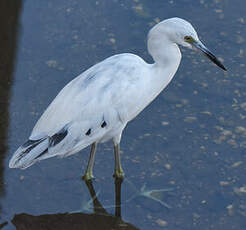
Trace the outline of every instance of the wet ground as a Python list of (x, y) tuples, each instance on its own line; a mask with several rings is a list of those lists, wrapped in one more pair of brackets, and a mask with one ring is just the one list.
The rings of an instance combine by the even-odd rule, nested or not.
[[(1, 49), (0, 62), (0, 138), (1, 164), (0, 172), (1, 186), (0, 221), (2, 229), (43, 229), (136, 229), (147, 230), (170, 229), (175, 230), (208, 229), (246, 229), (246, 98), (246, 63), (245, 52), (246, 22), (244, 1), (215, 0), (211, 1), (185, 0), (178, 1), (118, 0), (81, 1), (72, 0), (34, 1), (12, 1), (6, 0), (0, 2), (0, 45)], [(121, 200), (122, 204), (121, 209), (115, 212), (115, 185), (112, 177), (114, 164), (112, 143), (100, 145), (96, 158), (94, 192), (90, 185), (89, 190), (81, 178), (87, 163), (89, 148), (67, 159), (51, 159), (35, 165), (23, 171), (8, 169), (8, 161), (16, 148), (26, 140), (40, 115), (63, 86), (88, 67), (113, 54), (125, 52), (131, 52), (139, 55), (151, 63), (151, 59), (146, 50), (146, 36), (149, 29), (158, 21), (175, 16), (181, 17), (190, 21), (198, 31), (201, 39), (215, 54), (223, 59), (228, 71), (224, 72), (212, 64), (204, 57), (189, 50), (182, 49), (183, 57), (180, 67), (174, 79), (164, 92), (132, 122), (126, 128), (122, 141), (122, 162), (127, 178), (122, 184)], [(171, 187), (174, 190), (166, 193), (152, 191)], [(89, 199), (96, 194), (98, 199), (93, 210), (93, 204)], [(152, 198), (144, 196), (144, 191), (151, 191)], [(172, 209), (166, 208), (163, 202), (167, 203)], [(119, 186), (116, 193), (119, 199)]]

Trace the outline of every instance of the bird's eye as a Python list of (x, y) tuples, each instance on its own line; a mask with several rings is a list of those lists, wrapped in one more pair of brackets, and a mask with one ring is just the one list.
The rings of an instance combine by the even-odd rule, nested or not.
[(184, 39), (186, 42), (191, 42), (195, 40), (190, 36), (185, 36)]

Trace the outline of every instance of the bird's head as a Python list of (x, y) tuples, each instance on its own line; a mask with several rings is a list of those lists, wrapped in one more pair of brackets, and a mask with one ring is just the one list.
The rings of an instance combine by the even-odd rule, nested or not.
[(191, 24), (185, 20), (180, 18), (171, 18), (163, 21), (159, 23), (150, 30), (149, 35), (149, 40), (158, 40), (158, 38), (162, 38), (166, 41), (177, 44), (182, 46), (200, 51), (219, 67), (226, 71), (226, 69), (223, 65), (212, 53), (199, 39), (197, 33)]

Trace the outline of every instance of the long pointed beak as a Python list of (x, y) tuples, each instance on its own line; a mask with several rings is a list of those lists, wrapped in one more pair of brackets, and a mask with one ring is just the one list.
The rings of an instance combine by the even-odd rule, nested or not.
[(202, 51), (205, 56), (206, 56), (214, 63), (225, 71), (227, 71), (227, 70), (224, 66), (215, 56), (207, 47), (206, 49), (206, 46), (202, 44), (203, 43), (199, 41), (195, 41), (191, 44), (199, 50)]

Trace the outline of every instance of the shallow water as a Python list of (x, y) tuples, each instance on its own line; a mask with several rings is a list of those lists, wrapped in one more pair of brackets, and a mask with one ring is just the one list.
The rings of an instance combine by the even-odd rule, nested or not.
[[(0, 4), (1, 17), (0, 24), (1, 33), (0, 104), (0, 147), (1, 153), (0, 220), (2, 229), (14, 229), (14, 223), (17, 229), (45, 229), (51, 228), (70, 229), (97, 229), (93, 224), (100, 223), (98, 229), (110, 229), (118, 225), (118, 229), (202, 229), (244, 229), (246, 225), (246, 168), (245, 164), (246, 132), (245, 120), (246, 116), (246, 74), (245, 41), (246, 33), (245, 2), (238, 0), (233, 1), (223, 0), (206, 1), (189, 0), (174, 1), (122, 0), (81, 1), (71, 0), (35, 1), (6, 1)], [(218, 57), (222, 57), (229, 72), (224, 72), (212, 64), (204, 57), (189, 50), (182, 49), (183, 57), (180, 67), (173, 81), (155, 101), (127, 126), (122, 139), (122, 162), (127, 178), (122, 184), (121, 203), (121, 218), (115, 217), (115, 188), (112, 176), (114, 164), (112, 144), (108, 143), (99, 146), (96, 158), (94, 187), (99, 201), (105, 210), (99, 213), (99, 217), (95, 215), (87, 186), (81, 179), (87, 163), (89, 148), (69, 158), (43, 161), (23, 171), (8, 169), (8, 162), (15, 149), (26, 140), (40, 115), (63, 86), (88, 67), (116, 53), (131, 52), (139, 55), (151, 63), (151, 59), (146, 50), (146, 35), (151, 26), (160, 20), (175, 16), (189, 20), (197, 30), (201, 39)], [(151, 193), (156, 200), (143, 196), (143, 185), (147, 191), (172, 187), (173, 191)], [(173, 208), (169, 209), (158, 201), (163, 201)], [(61, 213), (70, 213), (65, 218)], [(89, 224), (82, 228), (83, 223)]]

